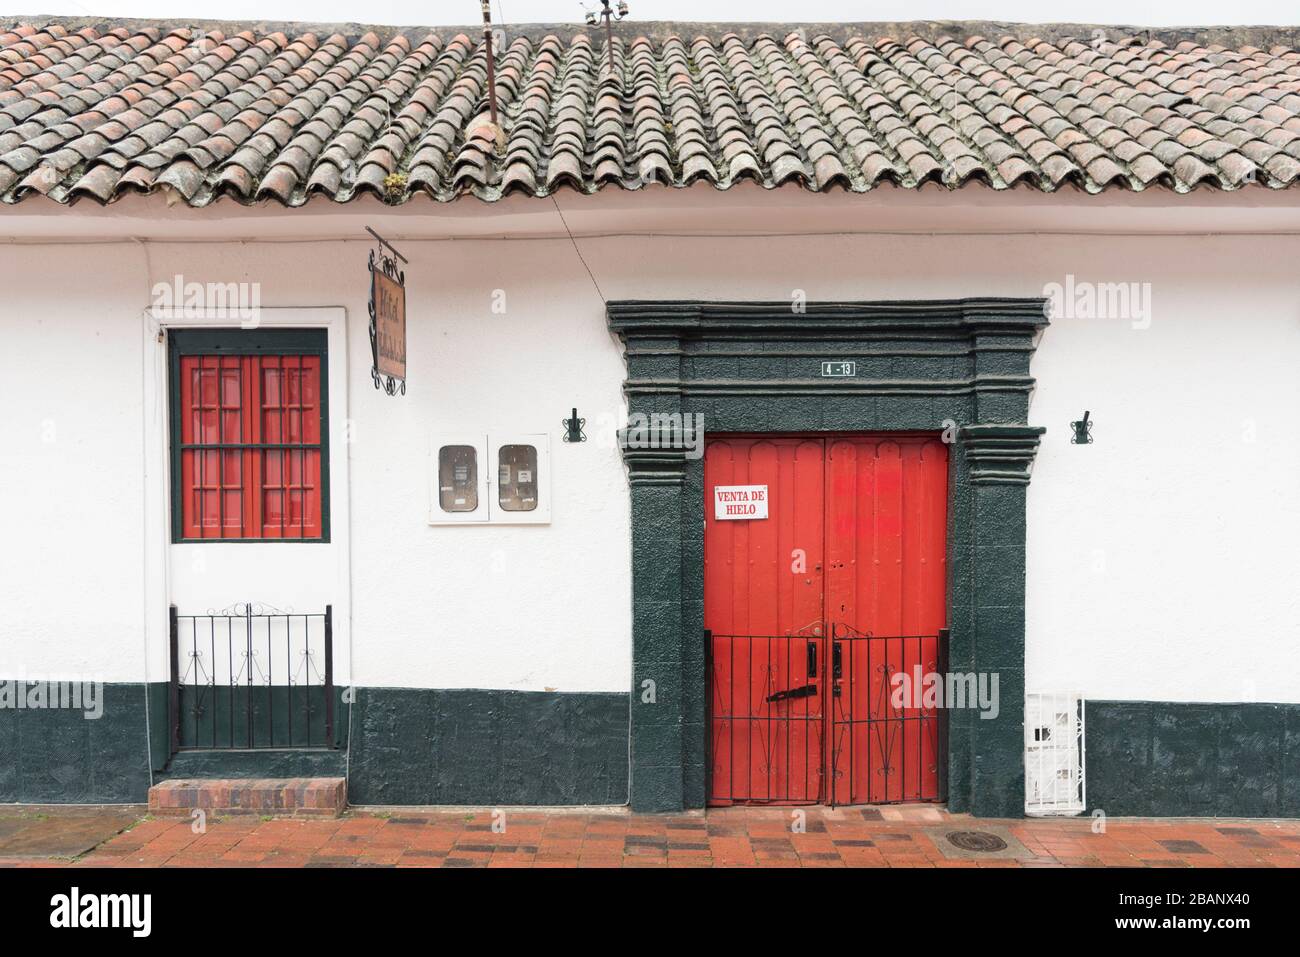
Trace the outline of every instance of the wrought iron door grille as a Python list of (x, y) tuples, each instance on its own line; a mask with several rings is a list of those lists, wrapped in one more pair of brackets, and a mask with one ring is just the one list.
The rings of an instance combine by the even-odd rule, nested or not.
[(710, 749), (706, 787), (708, 804), (879, 804), (943, 800), (946, 793), (946, 713), (942, 693), (946, 683), (948, 634), (875, 636), (836, 622), (829, 635), (723, 635), (704, 632), (709, 685), (707, 722)]
[(327, 605), (323, 613), (295, 613), (248, 601), (204, 614), (180, 614), (174, 604), (170, 609), (170, 645), (171, 667), (169, 703), (172, 751), (194, 749), (322, 748), (335, 746), (332, 606)]
[(947, 630), (929, 635), (878, 636), (838, 623), (832, 627), (832, 659), (830, 759), (832, 782), (828, 804), (884, 804), (943, 800), (946, 780), (946, 713), (943, 695), (947, 670)]
[(717, 635), (705, 632), (710, 686), (708, 723), (711, 749), (707, 789), (709, 804), (722, 805), (745, 803), (820, 804), (824, 794), (825, 719), (821, 689), (824, 678), (826, 637), (818, 635)]

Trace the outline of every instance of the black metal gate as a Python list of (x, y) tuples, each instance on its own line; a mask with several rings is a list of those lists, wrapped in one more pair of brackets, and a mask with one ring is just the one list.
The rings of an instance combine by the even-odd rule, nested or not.
[(726, 805), (747, 803), (810, 804), (823, 801), (826, 733), (824, 699), (821, 690), (826, 664), (827, 638), (810, 634), (757, 636), (717, 635), (705, 631), (708, 682), (708, 721), (710, 749), (706, 790), (709, 805)]
[(875, 636), (835, 622), (830, 634), (720, 635), (705, 630), (708, 746), (706, 793), (710, 806), (741, 804), (878, 804), (943, 800), (946, 795), (946, 716), (942, 689), (946, 686), (948, 631), (931, 635)]
[(826, 799), (829, 804), (884, 804), (943, 800), (946, 793), (946, 711), (943, 690), (946, 685), (948, 630), (931, 635), (876, 636), (837, 622), (832, 628), (832, 655), (829, 760), (832, 784)]
[(250, 601), (204, 614), (180, 614), (175, 604), (170, 607), (170, 684), (169, 705), (172, 751), (192, 749), (336, 748), (332, 606), (327, 605), (323, 613), (293, 613)]

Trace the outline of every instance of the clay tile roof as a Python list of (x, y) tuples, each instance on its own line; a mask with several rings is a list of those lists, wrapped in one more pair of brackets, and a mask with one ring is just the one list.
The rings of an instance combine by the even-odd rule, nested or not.
[(1240, 36), (1122, 35), (1080, 26), (1007, 32), (1005, 24), (846, 25), (814, 31), (794, 25), (659, 25), (645, 33), (619, 23), (611, 60), (602, 32), (553, 27), (510, 30), (495, 51), (497, 126), (491, 124), (485, 47), (478, 30), (175, 24), (48, 19), (0, 22), (0, 202), (10, 205), (38, 196), (64, 204), (87, 198), (105, 205), (128, 193), (159, 191), (198, 208), (220, 198), (298, 206), (317, 196), (340, 203), (366, 192), (397, 204), (422, 195), (443, 202), (470, 196), (489, 201), (514, 193), (543, 197), (556, 190), (648, 189), (708, 183), (721, 190), (741, 181), (819, 191), (868, 191), (880, 185), (959, 187), (1102, 190), (1286, 188), (1300, 182), (1300, 54), (1295, 31), (1242, 28)]

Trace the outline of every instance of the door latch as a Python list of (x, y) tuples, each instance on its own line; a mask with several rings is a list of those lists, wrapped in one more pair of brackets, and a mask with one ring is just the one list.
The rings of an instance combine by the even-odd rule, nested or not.
[(790, 689), (784, 689), (773, 693), (767, 696), (765, 700), (768, 702), (775, 702), (813, 697), (817, 691), (816, 686), (810, 684)]

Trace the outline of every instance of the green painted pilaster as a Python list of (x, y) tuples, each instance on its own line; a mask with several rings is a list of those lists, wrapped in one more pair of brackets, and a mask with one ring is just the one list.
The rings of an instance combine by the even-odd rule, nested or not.
[(1024, 813), (1023, 731), (1024, 705), (1026, 494), (1033, 460), (1043, 429), (1021, 425), (974, 425), (961, 431), (961, 445), (968, 467), (972, 553), (971, 614), (973, 627), (967, 668), (980, 678), (998, 677), (997, 717), (988, 717), (969, 708), (963, 722), (968, 735), (970, 812), (981, 817), (1016, 817)]
[(624, 449), (632, 495), (633, 551), (632, 583), (633, 681), (631, 704), (631, 749), (630, 802), (633, 810), (647, 812), (679, 810), (685, 806), (685, 755), (683, 736), (686, 703), (683, 681), (682, 562), (682, 496), (686, 459), (682, 451)]

